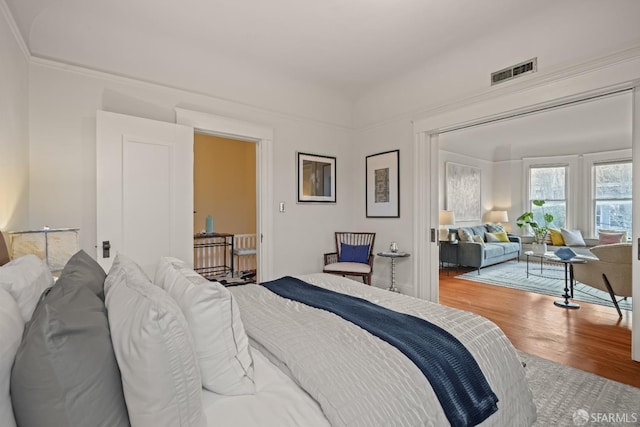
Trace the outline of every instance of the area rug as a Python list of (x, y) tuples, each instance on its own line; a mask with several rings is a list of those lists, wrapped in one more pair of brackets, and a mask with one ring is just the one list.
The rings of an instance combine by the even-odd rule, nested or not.
[(535, 426), (620, 426), (640, 425), (640, 389), (604, 378), (590, 373), (556, 363), (524, 352), (519, 352), (520, 358), (525, 364), (525, 374), (533, 394), (538, 416)]
[[(540, 271), (539, 263), (531, 263), (529, 278), (526, 272), (526, 261), (510, 261), (480, 269), (480, 274), (475, 270), (455, 277), (456, 278), (517, 289), (540, 294), (561, 297), (564, 293), (564, 269), (562, 265), (545, 265), (542, 273), (545, 277), (539, 277)], [(574, 296), (573, 300), (614, 307), (609, 294), (578, 282), (574, 286)], [(628, 298), (619, 302), (620, 309), (631, 310), (632, 304), (632, 298)]]

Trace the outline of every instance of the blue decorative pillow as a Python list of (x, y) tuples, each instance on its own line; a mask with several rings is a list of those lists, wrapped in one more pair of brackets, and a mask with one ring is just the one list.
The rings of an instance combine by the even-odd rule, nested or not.
[(369, 256), (369, 245), (352, 245), (341, 243), (341, 249), (339, 258), (338, 262), (350, 262), (363, 263), (367, 264)]

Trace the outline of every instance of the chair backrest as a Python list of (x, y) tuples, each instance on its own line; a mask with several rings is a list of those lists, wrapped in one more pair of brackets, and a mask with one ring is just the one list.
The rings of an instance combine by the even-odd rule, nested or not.
[(373, 253), (375, 238), (376, 233), (368, 232), (335, 232), (336, 251), (340, 257), (341, 249), (341, 242), (349, 245), (369, 245), (369, 255), (370, 257)]
[(620, 264), (631, 264), (632, 260), (632, 245), (629, 243), (617, 243), (615, 244), (601, 245), (591, 248), (590, 250), (600, 261), (610, 262)]
[[(632, 296), (632, 245), (629, 243), (621, 243), (619, 244), (602, 245), (591, 248), (591, 252), (598, 257), (598, 261), (586, 261), (598, 269), (596, 272), (590, 270), (589, 274), (596, 277), (585, 281), (588, 285), (590, 280), (596, 280), (602, 284), (601, 275), (606, 274), (616, 296)], [(599, 288), (603, 291), (607, 288)], [(576, 280), (581, 280), (577, 276)]]

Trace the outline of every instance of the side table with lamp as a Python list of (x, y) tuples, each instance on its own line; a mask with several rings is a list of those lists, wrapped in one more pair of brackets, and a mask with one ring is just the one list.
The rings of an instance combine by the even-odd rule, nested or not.
[(377, 255), (383, 257), (390, 258), (391, 262), (391, 286), (386, 290), (399, 293), (399, 289), (395, 286), (395, 262), (397, 258), (405, 258), (411, 256), (407, 252), (399, 252), (398, 247), (396, 242), (392, 242), (389, 251), (381, 252), (377, 253)]

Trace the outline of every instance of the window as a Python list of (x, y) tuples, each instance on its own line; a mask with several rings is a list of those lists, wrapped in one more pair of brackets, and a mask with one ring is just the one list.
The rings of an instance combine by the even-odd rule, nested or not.
[(621, 162), (594, 164), (593, 168), (594, 190), (594, 196), (593, 200), (594, 206), (595, 230), (605, 229), (622, 230), (626, 231), (628, 236), (632, 236), (632, 165), (630, 161)]
[[(552, 225), (553, 227), (558, 228), (565, 227), (566, 223), (567, 209), (566, 187), (568, 166), (550, 166), (540, 167), (536, 166), (529, 169), (530, 174), (529, 181), (530, 185), (529, 192), (529, 207), (533, 213), (535, 221), (541, 224), (545, 224), (543, 213), (550, 213), (554, 218)], [(533, 206), (532, 200), (544, 200), (546, 204), (542, 207)]]

